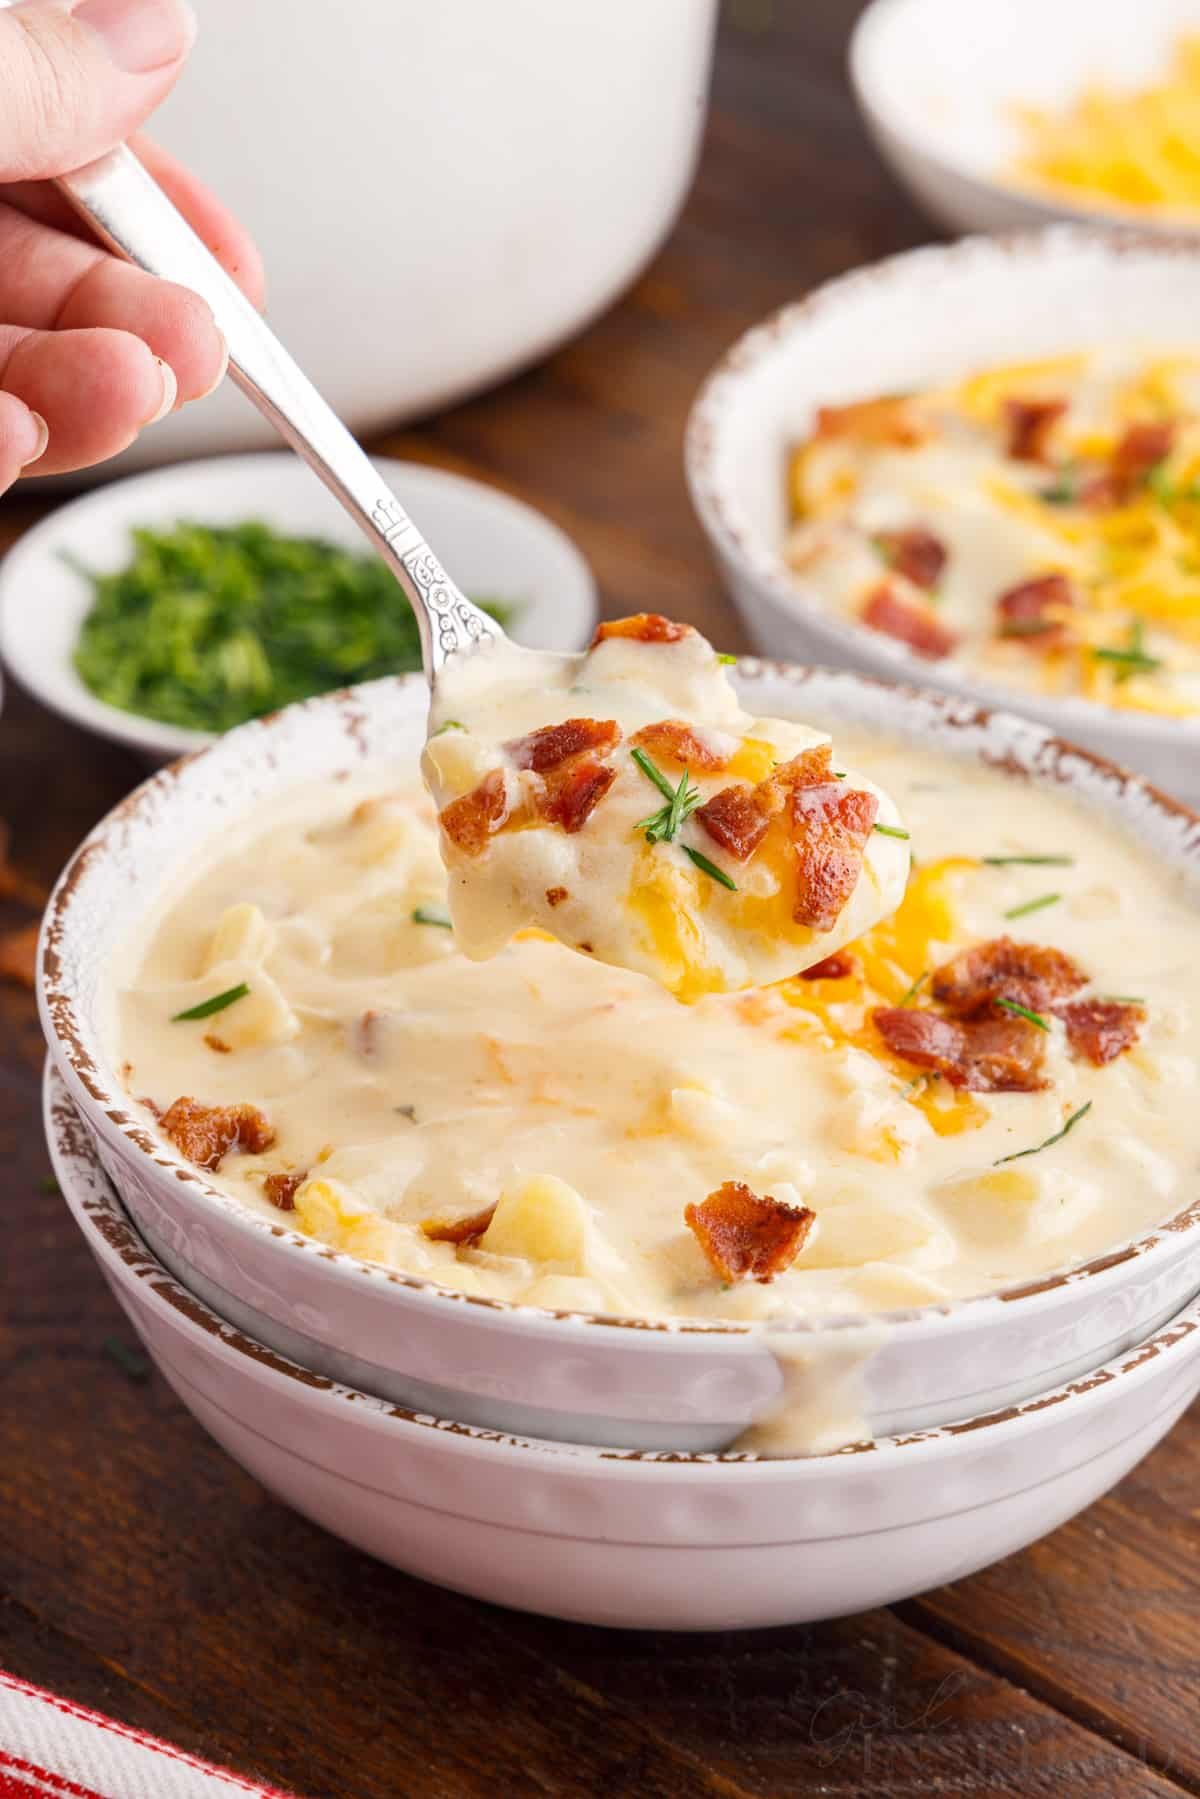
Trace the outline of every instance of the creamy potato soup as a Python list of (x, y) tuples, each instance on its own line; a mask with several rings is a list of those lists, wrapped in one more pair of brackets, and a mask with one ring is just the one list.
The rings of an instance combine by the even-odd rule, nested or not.
[(616, 968), (527, 928), (485, 963), (463, 955), (448, 913), (434, 809), (411, 767), (310, 788), (206, 849), (131, 941), (113, 993), (114, 1050), (131, 1096), (174, 1147), (246, 1207), (349, 1253), (468, 1292), (543, 1306), (637, 1316), (750, 1319), (882, 1310), (982, 1292), (1100, 1253), (1179, 1209), (1193, 1194), (1200, 997), (1193, 909), (1176, 881), (1069, 798), (928, 752), (839, 736), (838, 753), (894, 795), (911, 830), (915, 864), (897, 912), (811, 969), (768, 987), (678, 1001), (649, 975)]
[(471, 957), (490, 958), (523, 926), (536, 925), (582, 953), (651, 975), (683, 999), (782, 979), (824, 958), (896, 908), (908, 870), (907, 833), (892, 801), (871, 781), (837, 764), (828, 734), (789, 721), (751, 718), (739, 705), (718, 655), (692, 627), (644, 613), (602, 625), (587, 656), (540, 655), (508, 644), (451, 659), (437, 680), (423, 769), (437, 804), (456, 942)]
[(932, 660), (949, 660), (978, 674), (1048, 695), (1076, 695), (1118, 708), (1178, 717), (1200, 714), (1200, 358), (1196, 357), (1109, 350), (984, 371), (950, 388), (822, 408), (814, 432), (791, 455), (790, 491), (794, 523), (784, 554), (806, 587), (836, 609)]

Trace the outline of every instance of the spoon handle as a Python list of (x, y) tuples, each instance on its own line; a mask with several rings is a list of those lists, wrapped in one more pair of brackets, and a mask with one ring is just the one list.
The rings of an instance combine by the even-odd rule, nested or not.
[(498, 626), (458, 589), (360, 446), (134, 154), (123, 145), (57, 184), (105, 245), (151, 274), (186, 286), (206, 299), (229, 346), (231, 377), (340, 501), (390, 567), (413, 608), (419, 626), (424, 667), (431, 683), (449, 656), (480, 638), (501, 636)]

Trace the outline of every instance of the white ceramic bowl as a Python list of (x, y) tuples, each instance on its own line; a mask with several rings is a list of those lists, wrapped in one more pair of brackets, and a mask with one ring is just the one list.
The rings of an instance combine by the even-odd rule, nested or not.
[[(419, 677), (305, 703), (231, 734), (202, 755), (162, 772), (123, 802), (80, 848), (52, 895), (40, 950), (40, 1004), (50, 1048), (138, 1230), (173, 1273), (231, 1322), (309, 1368), (408, 1405), (486, 1426), (549, 1438), (654, 1449), (722, 1449), (778, 1402), (784, 1379), (761, 1324), (620, 1321), (545, 1310), (450, 1292), (422, 1279), (357, 1261), (223, 1195), (133, 1115), (102, 1038), (104, 981), (115, 949), (136, 917), (228, 821), (294, 787), (377, 759), (413, 755), (423, 735), (427, 696)], [(1200, 1286), (1200, 1193), (1173, 1223), (1080, 1269), (1033, 1282), (1020, 1292), (878, 1316), (879, 1341), (863, 1366), (865, 1417), (876, 1434), (909, 1431), (1010, 1404), (1097, 1366), (1172, 1315)], [(1004, 715), (987, 717), (958, 702), (886, 688), (853, 677), (753, 665), (739, 670), (739, 686), (751, 712), (883, 730), (1067, 790), (1132, 835), (1148, 856), (1178, 865), (1200, 884), (1200, 820), (1130, 778), (1059, 743), (1043, 730)], [(815, 1356), (846, 1343), (863, 1319), (801, 1324)]]
[(528, 1441), (401, 1409), (330, 1381), (234, 1329), (175, 1281), (131, 1227), (60, 1079), (48, 1069), (45, 1093), (47, 1135), (56, 1176), (92, 1253), (159, 1369), (194, 1416), (230, 1454), (286, 1503), (347, 1541), (411, 1573), (489, 1601), (592, 1623), (635, 1628), (720, 1629), (801, 1622), (873, 1608), (968, 1574), (1046, 1534), (1111, 1487), (1165, 1434), (1200, 1387), (1200, 1305), (1194, 1304), (1115, 1362), (1012, 1411), (831, 1456), (777, 1460), (641, 1455)]
[[(16, 680), (44, 704), (73, 722), (161, 761), (212, 743), (213, 735), (155, 721), (113, 708), (96, 698), (78, 676), (71, 661), (80, 626), (92, 602), (92, 588), (65, 557), (101, 572), (120, 569), (131, 554), (130, 530), (137, 527), (169, 528), (181, 519), (216, 525), (260, 519), (282, 533), (320, 536), (367, 554), (370, 547), (353, 522), (301, 460), (289, 452), (199, 460), (116, 482), (60, 507), (25, 534), (0, 562), (0, 652)], [(380, 458), (374, 463), (469, 596), (505, 600), (516, 608), (510, 631), (518, 641), (540, 648), (575, 650), (587, 644), (596, 618), (596, 588), (590, 569), (570, 538), (535, 509), (494, 488), (445, 470)], [(396, 606), (408, 604), (397, 588)]]
[(733, 346), (703, 384), (689, 417), (685, 454), (690, 493), (747, 630), (762, 654), (857, 668), (886, 677), (912, 679), (1038, 719), (1072, 740), (1140, 771), (1191, 803), (1200, 803), (1200, 722), (1124, 712), (1076, 697), (1047, 698), (920, 657), (894, 639), (835, 613), (782, 558), (789, 526), (785, 473), (788, 451), (812, 426), (818, 406), (953, 380), (981, 367), (1115, 342), (1184, 345), (1200, 342), (1200, 245), (1117, 236), (1069, 225), (1012, 239), (974, 238), (908, 252), (834, 280), (752, 329)]
[(1200, 0), (1141, 0), (1136, 6), (1109, 0), (875, 0), (861, 16), (850, 43), (849, 67), (863, 116), (884, 157), (907, 188), (937, 218), (956, 230), (1012, 230), (1068, 217), (1200, 233), (1200, 220), (1186, 214), (1170, 219), (1105, 200), (1044, 195), (1014, 178), (1011, 170), (1022, 145), (1015, 110), (1024, 104), (1060, 110), (1097, 78), (1118, 87), (1143, 84), (1162, 72), (1178, 34), (1200, 30)]

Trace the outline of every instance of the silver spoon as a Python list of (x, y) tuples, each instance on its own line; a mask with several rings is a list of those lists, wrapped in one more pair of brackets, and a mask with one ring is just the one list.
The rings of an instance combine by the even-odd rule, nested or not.
[(482, 639), (502, 639), (503, 631), (459, 590), (392, 491), (382, 482), (368, 457), (266, 324), (134, 154), (123, 145), (78, 172), (62, 177), (55, 184), (108, 248), (150, 274), (183, 285), (205, 298), (229, 347), (229, 371), (235, 382), (334, 494), (393, 572), (413, 609), (419, 629), (424, 670), (431, 685), (451, 654)]

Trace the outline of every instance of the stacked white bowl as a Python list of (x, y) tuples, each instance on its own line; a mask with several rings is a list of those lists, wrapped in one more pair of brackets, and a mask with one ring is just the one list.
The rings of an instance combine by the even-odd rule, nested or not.
[[(415, 753), (424, 732), (426, 693), (411, 677), (325, 697), (241, 729), (198, 756), (154, 776), (99, 826), (70, 863), (51, 900), (41, 950), (40, 997), (52, 1064), (47, 1077), (48, 1130), (61, 1184), (92, 1249), (158, 1365), (205, 1427), (282, 1498), (346, 1538), (408, 1570), (493, 1600), (612, 1625), (700, 1628), (778, 1623), (854, 1611), (957, 1577), (1045, 1533), (1106, 1489), (1155, 1443), (1200, 1387), (1200, 1195), (1171, 1223), (1091, 1263), (1003, 1294), (884, 1315), (797, 1326), (817, 1356), (868, 1321), (876, 1342), (863, 1370), (864, 1440), (827, 1455), (762, 1459), (729, 1450), (742, 1431), (777, 1403), (783, 1376), (763, 1326), (607, 1319), (482, 1300), (350, 1257), (247, 1210), (173, 1153), (132, 1111), (105, 1041), (106, 975), (134, 908), (149, 907), (186, 862), (230, 820), (299, 784)], [(1068, 792), (1200, 887), (1200, 824), (1142, 781), (1061, 743), (1045, 728), (938, 696), (885, 688), (859, 677), (743, 663), (737, 677), (752, 711), (878, 730)]]

